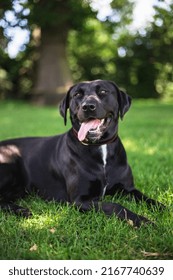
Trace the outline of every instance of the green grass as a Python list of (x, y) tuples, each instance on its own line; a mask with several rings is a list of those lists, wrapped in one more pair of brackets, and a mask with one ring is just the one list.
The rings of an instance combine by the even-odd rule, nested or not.
[[(22, 205), (28, 207), (32, 210), (33, 216), (28, 219), (21, 218), (0, 211), (0, 259), (173, 259), (173, 214), (172, 210), (173, 200), (173, 139), (172, 135), (173, 121), (173, 104), (168, 104), (157, 101), (135, 101), (131, 109), (125, 117), (124, 121), (120, 123), (120, 135), (127, 151), (129, 161), (134, 174), (136, 186), (150, 197), (152, 197), (167, 205), (167, 209), (161, 214), (156, 208), (152, 211), (146, 207), (145, 203), (137, 204), (122, 197), (116, 198), (107, 197), (106, 200), (117, 202), (122, 204), (137, 213), (144, 215), (156, 223), (156, 227), (149, 226), (141, 228), (137, 230), (113, 217), (107, 219), (103, 213), (96, 213), (92, 211), (85, 214), (80, 213), (72, 207), (67, 206), (57, 205), (53, 202), (47, 203), (35, 196), (31, 196), (19, 202)], [(28, 136), (51, 135), (64, 132), (68, 128), (63, 126), (63, 121), (58, 112), (57, 108), (41, 108), (22, 103), (10, 102), (2, 102), (0, 105), (0, 139)], [(70, 121), (67, 126), (70, 127)]]

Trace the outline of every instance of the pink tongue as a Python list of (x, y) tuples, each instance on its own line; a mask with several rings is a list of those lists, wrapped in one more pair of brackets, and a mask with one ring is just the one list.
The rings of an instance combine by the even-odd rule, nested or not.
[(79, 141), (83, 141), (86, 137), (87, 134), (90, 129), (96, 129), (100, 123), (102, 121), (98, 119), (94, 119), (86, 122), (84, 122), (82, 123), (79, 131), (78, 132), (78, 137)]

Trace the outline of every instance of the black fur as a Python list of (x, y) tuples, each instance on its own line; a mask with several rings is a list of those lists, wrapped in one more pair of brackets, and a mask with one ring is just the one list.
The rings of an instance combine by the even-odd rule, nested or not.
[[(67, 133), (61, 135), (50, 137), (31, 137), (7, 140), (0, 143), (0, 208), (12, 211), (17, 214), (27, 216), (31, 215), (30, 211), (14, 204), (16, 200), (34, 191), (45, 200), (53, 200), (58, 203), (67, 202), (74, 205), (82, 212), (88, 211), (94, 207), (96, 211), (102, 211), (109, 216), (114, 214), (120, 219), (129, 221), (135, 226), (140, 226), (142, 222), (150, 222), (146, 218), (138, 215), (118, 204), (114, 203), (102, 202), (101, 199), (103, 195), (113, 195), (120, 191), (123, 194), (133, 196), (137, 202), (144, 201), (150, 205), (157, 205), (162, 207), (163, 205), (147, 197), (135, 188), (132, 173), (127, 161), (125, 150), (118, 136), (118, 120), (120, 115), (121, 120), (125, 113), (129, 110), (131, 103), (131, 98), (125, 93), (119, 90), (115, 83), (108, 81), (97, 80), (95, 81), (79, 83), (70, 88), (66, 96), (60, 104), (60, 111), (65, 123), (67, 122), (67, 111), (69, 107), (72, 127)], [(108, 124), (100, 136), (89, 133), (83, 143), (78, 140), (77, 136), (81, 123), (91, 119), (102, 119), (106, 118)], [(106, 165), (104, 162), (101, 147), (104, 144), (107, 148), (107, 152)]]

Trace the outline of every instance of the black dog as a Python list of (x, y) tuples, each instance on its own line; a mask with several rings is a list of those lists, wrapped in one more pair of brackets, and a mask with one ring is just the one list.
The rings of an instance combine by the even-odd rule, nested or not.
[(100, 199), (105, 195), (113, 195), (118, 192), (127, 195), (133, 196), (137, 202), (144, 201), (149, 205), (157, 205), (163, 207), (160, 203), (147, 197), (134, 187), (132, 172), (127, 162), (125, 150), (118, 135), (118, 119), (123, 117), (130, 107), (131, 99), (127, 94), (119, 90), (115, 83), (109, 81), (97, 80), (89, 82), (82, 82), (71, 87), (66, 96), (60, 104), (60, 112), (64, 119), (65, 125), (67, 120), (67, 111), (69, 107), (72, 127), (68, 132), (62, 135), (50, 137), (43, 137), (23, 138), (4, 141), (0, 143), (0, 205), (1, 209), (9, 210), (17, 214), (21, 214), (27, 217), (30, 215), (30, 211), (15, 204), (15, 200), (22, 197), (26, 194), (36, 191), (44, 200), (53, 200), (57, 202), (67, 202), (76, 206), (79, 210), (84, 212), (93, 208), (97, 211), (102, 211), (109, 216), (115, 214), (118, 218), (128, 221), (135, 226), (140, 226), (142, 222), (150, 222), (146, 218), (135, 214), (119, 204), (113, 203), (101, 202)]

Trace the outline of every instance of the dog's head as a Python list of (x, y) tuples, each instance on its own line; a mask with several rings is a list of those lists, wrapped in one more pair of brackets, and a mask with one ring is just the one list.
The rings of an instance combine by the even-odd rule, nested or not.
[(60, 105), (60, 112), (64, 119), (65, 125), (67, 121), (67, 109), (69, 108), (70, 112), (70, 116), (74, 131), (76, 132), (79, 140), (84, 144), (102, 144), (110, 141), (117, 135), (118, 127), (118, 119), (120, 115), (121, 120), (124, 115), (128, 110), (131, 104), (131, 97), (119, 89), (115, 83), (111, 81), (101, 80), (97, 80), (93, 81), (87, 82), (82, 82), (75, 85), (70, 88), (65, 97), (62, 101)]

